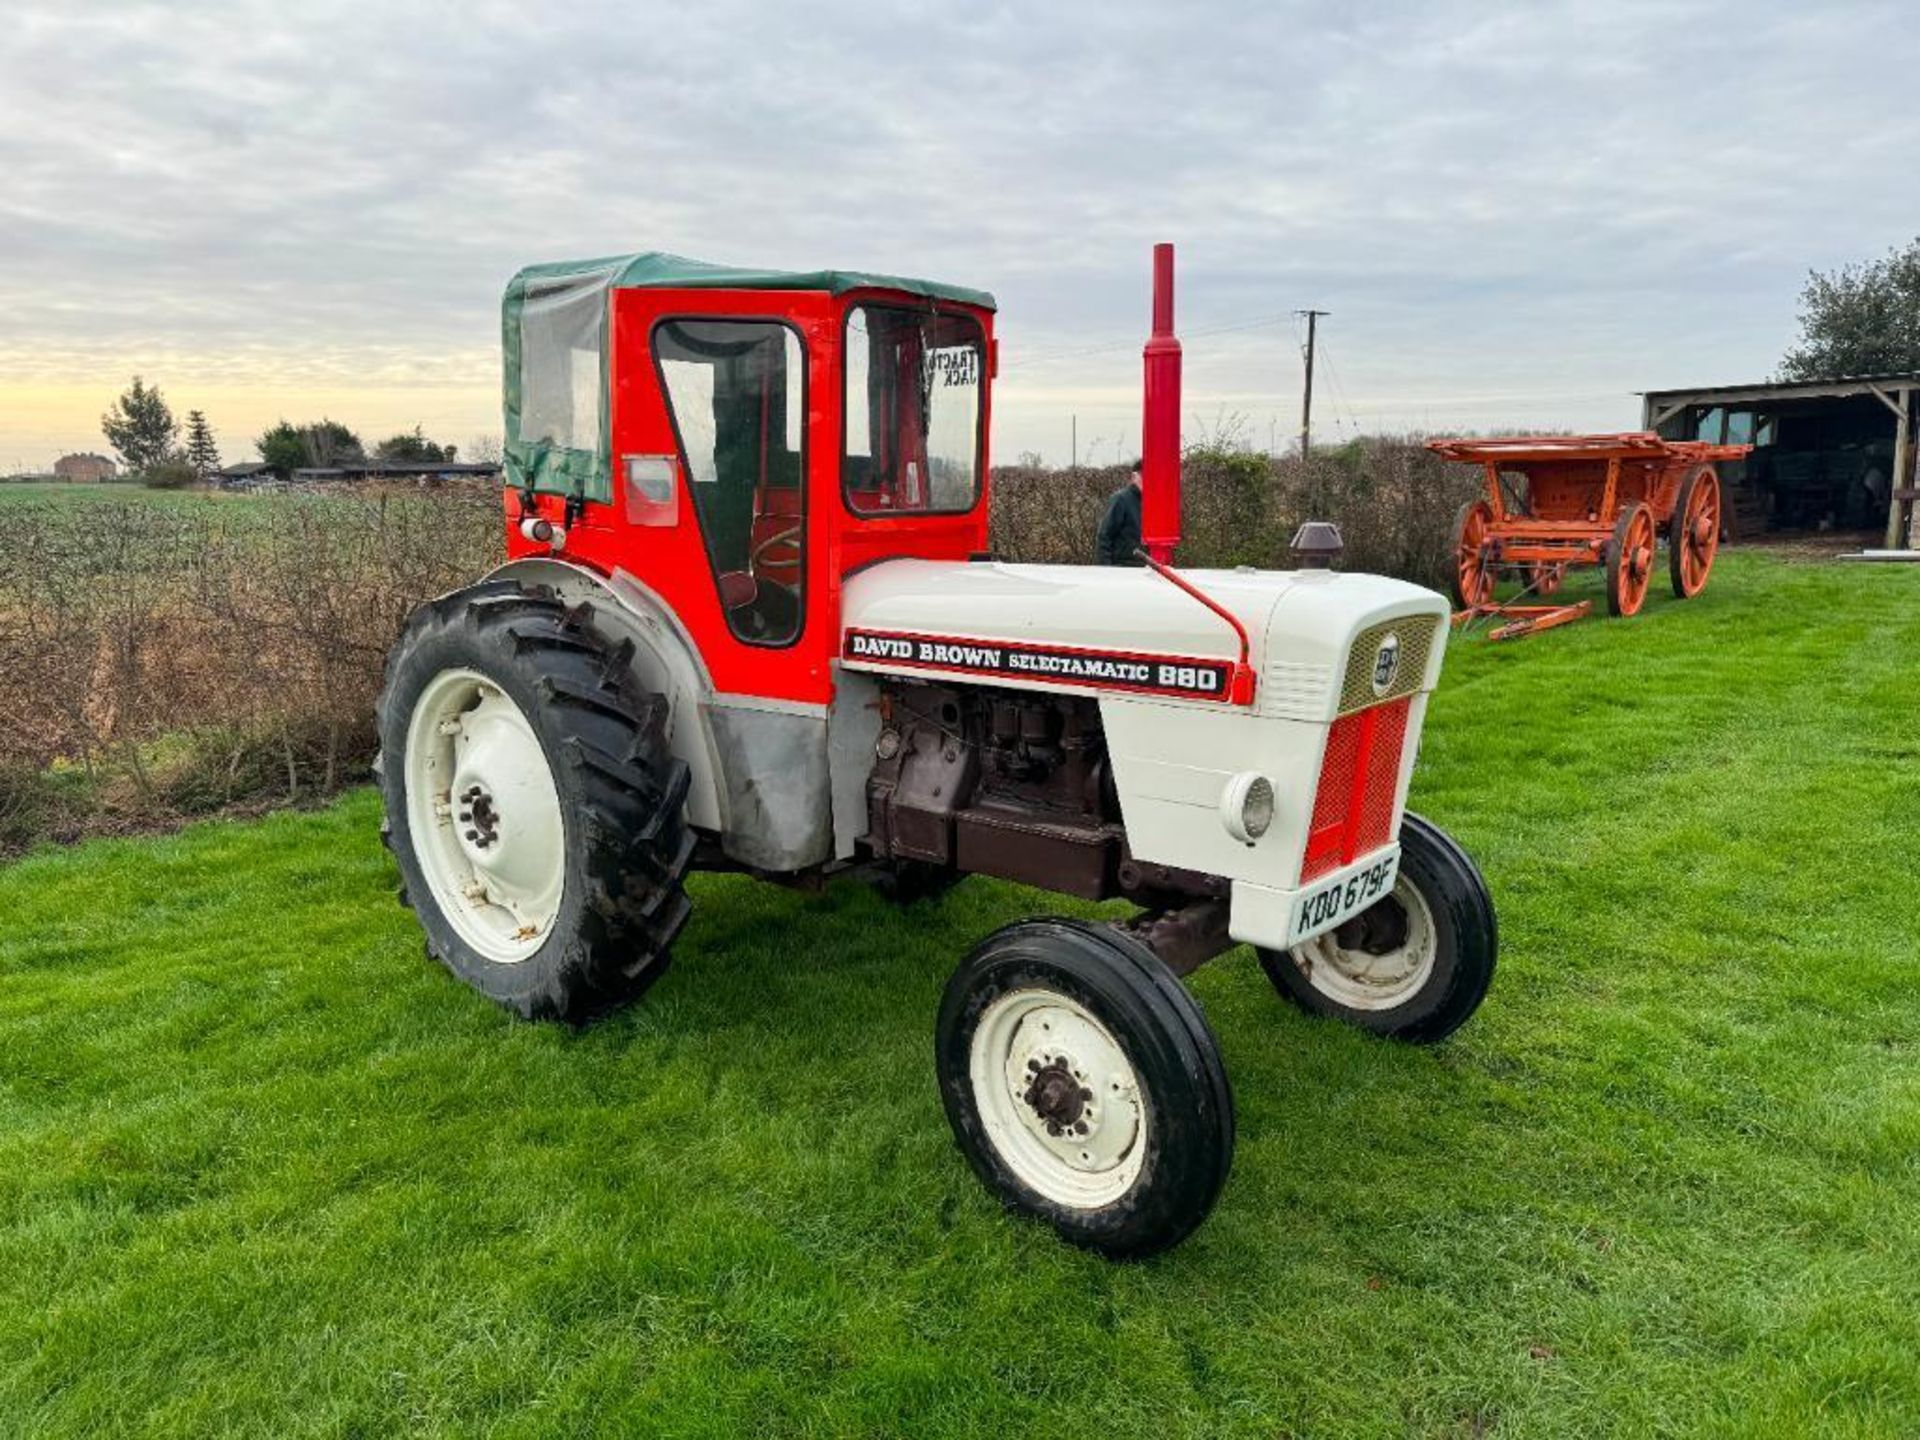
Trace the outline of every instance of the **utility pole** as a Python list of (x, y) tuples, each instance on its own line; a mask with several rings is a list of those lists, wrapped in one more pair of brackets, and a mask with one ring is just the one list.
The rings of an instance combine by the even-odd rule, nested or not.
[(1077, 413), (1071, 416), (1071, 446), (1070, 450), (1071, 460), (1071, 469), (1077, 472), (1078, 466), (1077, 456), (1078, 452), (1077, 441)]
[(1305, 378), (1303, 398), (1301, 433), (1301, 454), (1303, 461), (1308, 457), (1310, 444), (1312, 394), (1317, 318), (1328, 315), (1327, 310), (1309, 309), (1293, 312), (1307, 319), (1307, 336), (1305, 350)]

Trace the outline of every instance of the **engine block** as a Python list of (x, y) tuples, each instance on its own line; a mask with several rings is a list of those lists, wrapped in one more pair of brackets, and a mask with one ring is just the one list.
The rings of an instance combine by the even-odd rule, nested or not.
[(1110, 769), (1098, 702), (1095, 697), (902, 680), (882, 691), (883, 724), (867, 789), (869, 831), (862, 844), (877, 860), (922, 862), (966, 873), (988, 874), (1091, 899), (1119, 897), (1174, 899), (1224, 894), (1224, 882), (1192, 872), (1138, 862), (1131, 856)]

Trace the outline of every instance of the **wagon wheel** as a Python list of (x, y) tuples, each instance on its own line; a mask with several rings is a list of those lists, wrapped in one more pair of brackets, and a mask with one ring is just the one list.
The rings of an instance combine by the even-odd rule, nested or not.
[(1688, 473), (1680, 488), (1669, 533), (1669, 567), (1672, 589), (1677, 598), (1686, 599), (1697, 595), (1706, 584), (1719, 544), (1722, 519), (1720, 488), (1715, 470), (1703, 464)]
[(1563, 564), (1534, 562), (1525, 567), (1524, 578), (1529, 590), (1539, 597), (1550, 596), (1559, 589), (1564, 579), (1567, 567)]
[(1649, 587), (1656, 537), (1655, 523), (1651, 509), (1642, 501), (1622, 510), (1606, 550), (1607, 601), (1610, 615), (1621, 617), (1633, 616), (1641, 608)]
[(1495, 585), (1495, 576), (1486, 552), (1493, 519), (1493, 507), (1485, 500), (1475, 500), (1464, 505), (1458, 515), (1455, 533), (1456, 568), (1452, 584), (1452, 594), (1457, 609), (1467, 610), (1491, 600)]

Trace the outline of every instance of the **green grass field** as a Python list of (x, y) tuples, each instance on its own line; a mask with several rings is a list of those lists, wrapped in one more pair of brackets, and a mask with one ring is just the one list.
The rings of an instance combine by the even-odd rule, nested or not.
[(1280, 1002), (1245, 951), (1195, 977), (1237, 1087), (1240, 1150), (1214, 1219), (1180, 1250), (1144, 1265), (1112, 1266), (1003, 1215), (950, 1143), (930, 1071), (930, 1023), (947, 970), (985, 932), (1054, 902), (981, 880), (905, 915), (852, 882), (811, 898), (732, 878), (704, 878), (673, 969), (639, 1008), (582, 1033), (514, 1022), (425, 962), (364, 791), (329, 810), (30, 856), (0, 879), (0, 1435), (531, 1435), (1274, 1436), (1912, 1435), (1920, 1432), (1920, 680), (1920, 572), (1728, 556), (1705, 596), (1510, 644), (1457, 643), (1433, 707), (1415, 800), (1481, 858), (1501, 909), (1502, 967), (1481, 1015), (1437, 1050), (1406, 1050), (1300, 1016)]
[(240, 492), (193, 490), (161, 490), (129, 483), (81, 484), (45, 482), (13, 482), (0, 485), (0, 507), (10, 503), (69, 503), (79, 505), (106, 503), (143, 503), (173, 508), (191, 507), (208, 504), (244, 505), (274, 498), (271, 494), (254, 495)]

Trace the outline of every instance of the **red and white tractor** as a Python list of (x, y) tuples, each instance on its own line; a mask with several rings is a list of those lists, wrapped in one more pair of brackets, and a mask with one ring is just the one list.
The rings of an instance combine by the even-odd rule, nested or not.
[(485, 580), (420, 607), (391, 652), (379, 715), (387, 837), (432, 954), (472, 986), (528, 1017), (585, 1018), (636, 996), (660, 975), (689, 911), (688, 872), (722, 868), (788, 883), (863, 868), (902, 902), (926, 901), (974, 872), (1139, 908), (1128, 923), (1030, 919), (993, 933), (958, 965), (936, 1020), (937, 1081), (960, 1147), (1009, 1207), (1045, 1218), (1068, 1240), (1119, 1256), (1173, 1245), (1209, 1214), (1230, 1167), (1234, 1108), (1216, 1039), (1180, 977), (1237, 943), (1251, 944), (1281, 994), (1308, 1010), (1408, 1041), (1440, 1040), (1479, 1006), (1496, 962), (1495, 912), (1475, 865), (1444, 832), (1403, 809), (1428, 695), (1439, 673), (1449, 611), (1441, 596), (1396, 580), (1333, 571), (1310, 542), (1296, 571), (1177, 571), (1179, 347), (1172, 333), (1172, 249), (1160, 247), (1146, 369), (1142, 566), (1133, 569), (1003, 563), (988, 552), (987, 438), (996, 354), (992, 297), (944, 284), (850, 272), (785, 273), (715, 267), (659, 253), (523, 270), (504, 303), (508, 562)]

